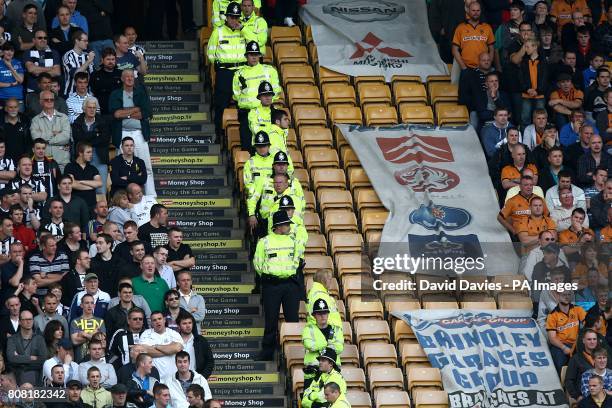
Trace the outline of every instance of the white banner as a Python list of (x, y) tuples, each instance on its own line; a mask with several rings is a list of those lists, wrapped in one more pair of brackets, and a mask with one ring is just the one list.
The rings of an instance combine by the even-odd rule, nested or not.
[(430, 75), (448, 74), (448, 68), (440, 58), (436, 45), (430, 33), (425, 2), (421, 0), (310, 0), (300, 11), (302, 20), (311, 27), (320, 65), (331, 70), (353, 76), (384, 75), (389, 83), (393, 75), (420, 75), (423, 81)]
[[(508, 233), (496, 220), (499, 208), (494, 189), (489, 177), (485, 157), (475, 131), (470, 126), (467, 130), (422, 128), (408, 125), (374, 128), (349, 125), (339, 125), (345, 137), (359, 158), (372, 184), (383, 204), (390, 212), (382, 234), (379, 257), (392, 258), (399, 254), (408, 254), (413, 258), (423, 257), (482, 258), (486, 268), (466, 265), (467, 269), (455, 264), (444, 268), (448, 273), (490, 275), (518, 273), (518, 259), (512, 247)], [(425, 273), (434, 271), (429, 267), (412, 270), (408, 268), (387, 267), (386, 269)]]
[(433, 367), (440, 368), (444, 387), (449, 395), (449, 408), (542, 408), (546, 407), (567, 408), (567, 403), (544, 336), (531, 316), (531, 311), (479, 310), (422, 310), (394, 314), (410, 325)]

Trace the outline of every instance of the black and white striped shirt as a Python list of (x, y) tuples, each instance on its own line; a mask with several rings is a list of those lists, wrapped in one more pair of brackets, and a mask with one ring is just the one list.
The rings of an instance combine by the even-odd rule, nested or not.
[[(66, 97), (71, 93), (75, 91), (74, 86), (75, 84), (74, 77), (77, 70), (79, 68), (86, 63), (88, 53), (84, 51), (79, 54), (73, 49), (65, 54), (62, 61), (63, 70), (65, 82), (64, 93)], [(88, 67), (86, 72), (90, 75), (93, 73), (93, 64), (90, 64)]]
[[(115, 367), (125, 365), (130, 363), (129, 345), (140, 344), (140, 334), (131, 332), (125, 329), (118, 329), (111, 338), (109, 351), (112, 356), (110, 361)], [(116, 359), (121, 360), (120, 364), (116, 364)]]
[(63, 219), (60, 223), (55, 223), (50, 219), (43, 219), (41, 223), (41, 228), (45, 230), (50, 232), (53, 237), (58, 241), (62, 239), (64, 235), (64, 224)]
[(34, 193), (46, 192), (47, 190), (42, 180), (32, 177), (28, 180), (24, 179), (18, 176), (12, 180), (11, 184), (11, 188), (18, 190), (22, 185), (27, 184), (32, 188)]
[[(7, 157), (5, 157), (0, 159), (0, 171), (15, 171), (16, 169), (14, 163), (12, 159)], [(5, 188), (7, 184), (3, 183), (0, 183), (0, 189), (1, 189)]]
[(137, 44), (134, 44), (134, 45), (128, 48), (128, 51), (135, 55), (136, 55), (136, 52), (139, 52), (143, 54), (143, 56), (144, 56), (146, 52), (144, 48), (141, 46)]
[(0, 254), (3, 255), (9, 255), (10, 253), (10, 245), (19, 241), (14, 238), (14, 237), (10, 236), (1, 241), (0, 239)]
[[(36, 49), (32, 49), (27, 52), (24, 58), (24, 63), (31, 62), (35, 65), (39, 67), (45, 67), (49, 68), (61, 63), (59, 55), (56, 51), (47, 48), (47, 49), (40, 51)], [(38, 86), (36, 82), (37, 76), (32, 74), (28, 74), (28, 92), (35, 92), (38, 90)]]

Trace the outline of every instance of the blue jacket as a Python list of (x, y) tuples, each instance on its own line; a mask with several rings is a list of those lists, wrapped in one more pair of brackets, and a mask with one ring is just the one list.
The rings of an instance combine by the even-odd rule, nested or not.
[(501, 142), (505, 139), (507, 134), (507, 129), (512, 126), (509, 122), (505, 128), (500, 128), (496, 127), (494, 122), (491, 122), (483, 127), (480, 134), (480, 138), (486, 153), (487, 159), (491, 158), (502, 143)]

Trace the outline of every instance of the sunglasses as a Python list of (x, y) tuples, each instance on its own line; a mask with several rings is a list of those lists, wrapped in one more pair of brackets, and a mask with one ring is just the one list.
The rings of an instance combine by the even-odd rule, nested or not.
[(36, 37), (36, 39), (42, 40), (46, 40), (49, 38), (46, 36), (38, 36), (40, 37)]

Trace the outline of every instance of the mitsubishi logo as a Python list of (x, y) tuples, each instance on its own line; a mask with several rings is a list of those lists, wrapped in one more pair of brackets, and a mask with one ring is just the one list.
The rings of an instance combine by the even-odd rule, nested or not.
[(402, 58), (411, 57), (412, 55), (405, 51), (400, 49), (390, 47), (380, 46), (384, 45), (383, 41), (371, 32), (370, 32), (359, 42), (355, 43), (357, 50), (350, 57), (350, 59), (354, 59), (361, 58), (368, 54), (370, 54), (375, 50), (391, 57)]

